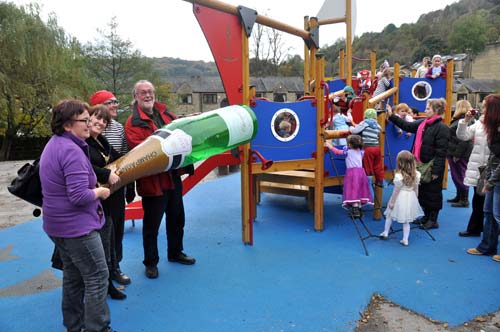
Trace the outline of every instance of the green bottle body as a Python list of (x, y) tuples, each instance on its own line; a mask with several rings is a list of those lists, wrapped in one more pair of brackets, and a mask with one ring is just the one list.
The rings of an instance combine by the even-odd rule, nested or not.
[(185, 155), (181, 164), (179, 167), (183, 167), (224, 152), (249, 142), (254, 138), (257, 132), (257, 120), (255, 115), (251, 108), (245, 105), (232, 105), (230, 106), (207, 112), (195, 116), (178, 119), (161, 128), (168, 131), (180, 130), (191, 137), (191, 152)]

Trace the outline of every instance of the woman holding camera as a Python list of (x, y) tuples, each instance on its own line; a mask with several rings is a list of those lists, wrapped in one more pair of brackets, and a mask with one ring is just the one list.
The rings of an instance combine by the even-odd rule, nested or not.
[(487, 95), (483, 102), (484, 124), (490, 154), (486, 168), (484, 171), (486, 175), (484, 182), (483, 192), (485, 193), (485, 199), (483, 208), (484, 214), (483, 235), (481, 243), (475, 248), (468, 249), (467, 253), (474, 255), (493, 255), (493, 260), (500, 262), (500, 255), (497, 255), (500, 215), (500, 94)]
[(469, 126), (469, 121), (475, 117), (476, 110), (471, 109), (466, 113), (464, 117), (458, 121), (456, 132), (456, 137), (462, 141), (473, 141), (473, 146), (463, 181), (464, 185), (471, 186), (475, 189), (472, 200), (472, 212), (466, 230), (459, 232), (459, 236), (465, 237), (480, 236), (483, 229), (483, 225), (484, 215), (483, 211), (484, 199), (484, 194), (478, 191), (478, 181), (480, 174), (479, 168), (486, 166), (490, 152), (488, 147), (486, 133), (484, 125), (484, 115), (481, 115), (478, 121)]

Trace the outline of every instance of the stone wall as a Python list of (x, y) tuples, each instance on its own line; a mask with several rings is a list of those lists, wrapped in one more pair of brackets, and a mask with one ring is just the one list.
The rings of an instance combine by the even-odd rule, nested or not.
[(472, 72), (472, 77), (476, 79), (498, 79), (500, 76), (500, 43), (496, 43), (487, 45), (484, 51), (479, 54), (473, 59)]

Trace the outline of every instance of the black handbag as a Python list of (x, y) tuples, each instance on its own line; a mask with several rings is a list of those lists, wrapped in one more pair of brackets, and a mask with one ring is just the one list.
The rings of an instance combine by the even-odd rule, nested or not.
[(27, 163), (20, 168), (17, 173), (17, 177), (13, 180), (8, 188), (7, 188), (10, 193), (28, 202), (37, 206), (41, 207), (43, 199), (41, 183), (39, 173), (39, 158), (32, 163)]

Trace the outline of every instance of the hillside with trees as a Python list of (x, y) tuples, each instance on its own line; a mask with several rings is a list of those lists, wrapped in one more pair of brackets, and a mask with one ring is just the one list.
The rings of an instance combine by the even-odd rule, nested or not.
[[(498, 41), (500, 34), (500, 0), (462, 0), (440, 10), (421, 15), (416, 23), (402, 25), (398, 28), (393, 23), (389, 23), (381, 32), (365, 33), (353, 40), (353, 56), (362, 59), (368, 59), (371, 50), (376, 50), (378, 62), (383, 62), (386, 58), (391, 64), (397, 61), (402, 65), (409, 66), (421, 60), (423, 56), (437, 54), (455, 54), (460, 53), (477, 54), (483, 50), (486, 43)], [(252, 76), (301, 76), (303, 72), (303, 66), (302, 55), (290, 54), (281, 39), (283, 33), (255, 24), (250, 42), (250, 70)], [(192, 61), (169, 58), (153, 59), (155, 68), (163, 78), (177, 76), (197, 76), (201, 75), (212, 76), (218, 75), (214, 62)], [(325, 54), (326, 62), (325, 75), (334, 77), (338, 75), (338, 57), (340, 49), (345, 48), (345, 39), (339, 39), (332, 45), (323, 45), (320, 51)], [(367, 63), (353, 62), (354, 71), (367, 67)]]
[[(0, 2), (0, 48), (2, 52), (0, 59), (0, 160), (9, 159), (12, 144), (16, 138), (42, 137), (50, 134), (50, 110), (56, 102), (64, 98), (74, 98), (87, 100), (94, 91), (104, 89), (112, 91), (119, 99), (124, 112), (118, 120), (123, 121), (132, 100), (131, 89), (132, 83), (145, 76), (155, 84), (157, 98), (170, 105), (175, 103), (175, 96), (165, 78), (179, 76), (214, 76), (219, 74), (213, 62), (193, 61), (170, 58), (147, 58), (128, 41), (118, 36), (116, 22), (113, 17), (103, 30), (98, 30), (96, 41), (85, 44), (70, 36), (58, 25), (57, 17), (51, 15), (46, 22), (41, 19), (39, 5), (18, 6), (7, 2)], [(391, 63), (397, 60), (403, 65), (410, 65), (420, 60), (424, 55), (465, 53), (476, 54), (482, 51), (487, 43), (498, 41), (500, 32), (500, 0), (462, 0), (441, 10), (422, 15), (415, 24), (404, 24), (399, 28), (390, 23), (380, 33), (366, 33), (354, 39), (353, 46), (353, 55), (358, 58), (368, 58), (370, 50), (376, 50), (379, 63), (386, 59)], [(281, 32), (257, 25), (253, 31), (250, 48), (250, 71), (252, 76), (301, 76), (303, 71), (302, 55), (291, 54), (283, 41)], [(327, 62), (325, 72), (327, 76), (337, 76), (339, 50), (345, 47), (345, 40), (339, 40), (332, 45), (324, 45), (320, 51), (325, 54)], [(354, 70), (366, 67), (367, 63), (354, 63)]]
[[(402, 65), (410, 65), (421, 60), (423, 56), (437, 54), (455, 54), (459, 53), (476, 54), (482, 51), (487, 43), (498, 41), (500, 34), (500, 0), (462, 0), (439, 10), (422, 15), (415, 24), (403, 24), (398, 28), (390, 22), (380, 33), (365, 33), (359, 37), (356, 37), (353, 43), (353, 56), (360, 58), (369, 58), (370, 50), (376, 50), (377, 58), (380, 63), (387, 59), (391, 64), (397, 61)], [(340, 48), (345, 48), (345, 40), (339, 40), (333, 45), (323, 47), (321, 51), (325, 53), (326, 59), (329, 65), (326, 69), (326, 76), (333, 76), (338, 75), (338, 56)], [(353, 62), (354, 69), (366, 68), (366, 64)]]

